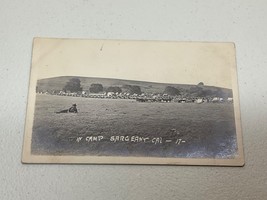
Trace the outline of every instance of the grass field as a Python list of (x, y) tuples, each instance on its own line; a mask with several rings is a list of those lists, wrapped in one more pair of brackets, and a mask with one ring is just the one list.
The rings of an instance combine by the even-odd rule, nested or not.
[[(134, 100), (116, 99), (96, 99), (77, 97), (72, 97), (45, 95), (37, 95), (32, 138), (32, 153), (44, 155), (68, 155), (131, 156), (148, 156), (181, 157), (228, 158), (234, 156), (237, 150), (233, 105), (225, 103), (221, 104), (211, 103), (196, 104), (190, 103), (186, 104), (178, 103), (141, 103)], [(145, 142), (136, 142), (126, 141), (110, 142), (110, 136), (137, 136), (150, 138)], [(78, 113), (68, 113), (56, 114), (55, 112), (60, 110), (69, 108), (73, 103), (77, 103)], [(88, 142), (84, 139), (88, 136), (104, 136), (104, 139), (98, 142)], [(152, 138), (161, 138), (162, 143), (153, 144)], [(84, 137), (80, 142), (75, 141), (77, 137)], [(183, 143), (176, 144), (177, 139), (182, 139)], [(169, 139), (173, 140), (170, 143), (164, 142)]]

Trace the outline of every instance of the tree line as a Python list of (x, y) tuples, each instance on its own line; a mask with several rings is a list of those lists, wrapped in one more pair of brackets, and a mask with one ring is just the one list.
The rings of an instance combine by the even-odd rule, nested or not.
[[(216, 90), (212, 90), (204, 88), (203, 89), (204, 84), (205, 83), (201, 82), (200, 83), (187, 89), (172, 87), (174, 86), (166, 86), (162, 94), (166, 94), (172, 96), (176, 96), (181, 95), (186, 96), (207, 97), (211, 96), (228, 97), (232, 97), (232, 93), (225, 93), (220, 87)], [(132, 85), (124, 85), (121, 87), (115, 86), (111, 86), (107, 88), (104, 88), (102, 84), (98, 83), (92, 83), (89, 87), (88, 89), (90, 93), (112, 92), (117, 93), (121, 93), (123, 92), (131, 94), (135, 94), (139, 95), (143, 93), (142, 92), (140, 86)], [(73, 93), (74, 92), (81, 92), (83, 89), (81, 85), (81, 82), (79, 78), (71, 78), (66, 84), (62, 90), (66, 92), (69, 91)]]
[[(136, 94), (140, 95), (142, 92), (140, 86), (132, 85), (124, 85), (121, 87), (123, 88), (116, 86), (111, 86), (106, 89), (105, 92), (109, 92), (120, 93), (122, 92), (122, 88), (124, 89), (124, 92), (132, 94)], [(75, 92), (81, 92), (83, 89), (81, 85), (81, 82), (79, 78), (73, 78), (69, 80), (63, 88), (63, 91), (68, 92), (66, 91)], [(99, 93), (104, 92), (104, 88), (102, 84), (96, 83), (94, 83), (90, 85), (89, 90), (90, 93)]]

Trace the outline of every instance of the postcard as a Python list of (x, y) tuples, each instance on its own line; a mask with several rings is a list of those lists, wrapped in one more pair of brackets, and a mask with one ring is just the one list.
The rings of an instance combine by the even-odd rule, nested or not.
[(244, 166), (244, 161), (236, 63), (234, 43), (155, 41), (99, 40), (73, 39), (34, 38), (33, 45), (31, 69), (22, 159), (22, 163), (72, 163), (95, 164), (139, 164), (194, 165)]

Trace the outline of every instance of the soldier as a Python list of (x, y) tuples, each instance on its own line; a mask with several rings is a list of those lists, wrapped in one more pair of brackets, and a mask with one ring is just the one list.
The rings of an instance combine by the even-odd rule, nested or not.
[(70, 109), (65, 109), (55, 113), (58, 113), (56, 114), (63, 113), (69, 113), (67, 112), (72, 113), (78, 113), (77, 107), (76, 106), (78, 105), (74, 104), (73, 103), (72, 107), (68, 108)]
[(70, 107), (68, 111), (72, 113), (78, 113), (76, 106), (78, 105), (74, 104), (73, 103), (72, 107)]

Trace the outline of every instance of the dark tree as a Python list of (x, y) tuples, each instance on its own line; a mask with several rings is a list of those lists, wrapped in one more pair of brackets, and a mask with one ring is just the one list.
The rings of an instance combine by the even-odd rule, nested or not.
[(202, 82), (198, 83), (198, 86), (204, 86), (204, 84), (205, 83)]
[(102, 84), (100, 84), (94, 83), (93, 85), (92, 83), (89, 89), (90, 92), (92, 93), (96, 93), (103, 92), (103, 88)]
[(69, 80), (66, 84), (63, 89), (65, 92), (68, 91), (73, 92), (77, 92), (82, 91), (82, 88), (80, 83), (80, 79), (78, 78), (73, 78)]
[(140, 95), (142, 93), (141, 90), (140, 86), (132, 85), (124, 85), (123, 87), (126, 91), (125, 92), (132, 94), (136, 94)]
[(167, 86), (164, 91), (164, 94), (167, 94), (173, 96), (181, 94), (180, 93), (179, 89), (176, 88), (171, 86)]
[(132, 86), (132, 92), (136, 94), (139, 94), (140, 96), (141, 92), (142, 94), (140, 86), (134, 86), (136, 85)]
[(121, 93), (122, 91), (120, 87), (115, 87), (117, 86), (113, 87), (112, 86), (108, 88), (107, 87), (107, 92)]

